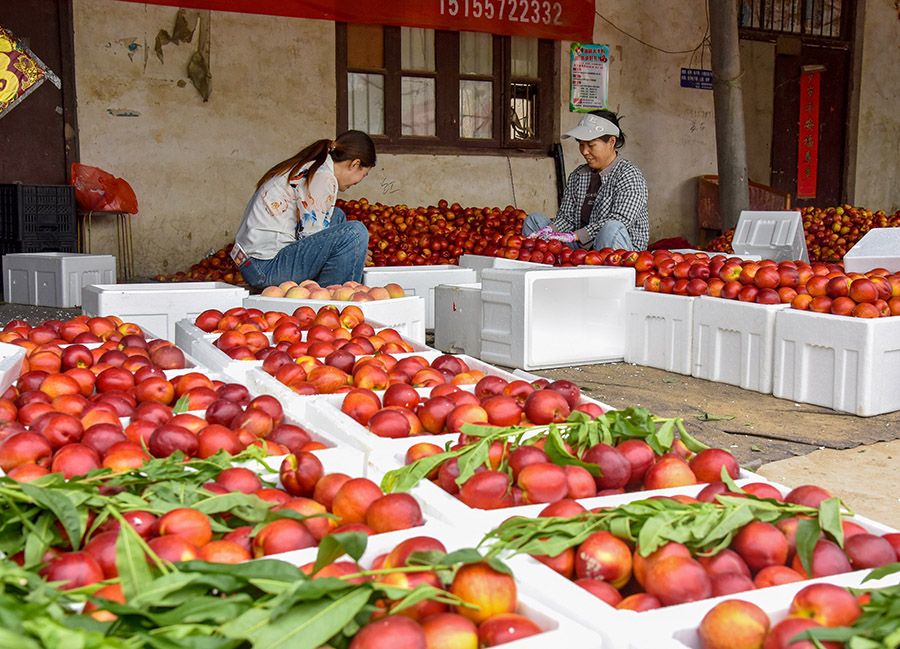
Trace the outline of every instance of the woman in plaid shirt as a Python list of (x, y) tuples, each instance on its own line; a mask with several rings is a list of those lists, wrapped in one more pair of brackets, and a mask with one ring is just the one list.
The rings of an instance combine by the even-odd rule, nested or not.
[(523, 233), (531, 238), (558, 239), (574, 248), (642, 250), (646, 249), (649, 241), (649, 219), (647, 207), (648, 188), (641, 171), (631, 162), (619, 156), (617, 152), (625, 143), (625, 136), (619, 127), (617, 116), (612, 111), (600, 110), (584, 115), (577, 126), (563, 135), (562, 139), (574, 137), (586, 162), (571, 173), (556, 217), (552, 220), (540, 213), (531, 213), (523, 222)]

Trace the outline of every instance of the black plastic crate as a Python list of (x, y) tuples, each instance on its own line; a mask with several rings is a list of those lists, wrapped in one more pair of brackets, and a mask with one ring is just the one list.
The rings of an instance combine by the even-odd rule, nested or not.
[(46, 235), (37, 239), (25, 239), (27, 240), (16, 239), (0, 238), (0, 255), (15, 253), (31, 253), (54, 252), (78, 253), (78, 245), (77, 236), (62, 236)]
[(76, 239), (77, 235), (76, 206), (74, 187), (67, 185), (28, 185), (17, 183), (13, 184), (0, 184), (0, 239), (9, 242), (22, 241), (23, 243), (31, 241), (36, 244), (38, 239), (48, 236)]

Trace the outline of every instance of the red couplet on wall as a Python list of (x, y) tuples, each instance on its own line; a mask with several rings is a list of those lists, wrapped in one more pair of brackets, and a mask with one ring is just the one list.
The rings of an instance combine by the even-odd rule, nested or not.
[(587, 42), (593, 42), (594, 0), (392, 0), (388, 2), (376, 2), (372, 0), (226, 0), (124, 0), (127, 1), (190, 8), (326, 20), (342, 22), (408, 26), (453, 31), (475, 31), (507, 35)]
[(801, 72), (800, 88), (797, 193), (797, 198), (815, 198), (817, 189), (817, 172), (819, 121), (820, 77), (820, 71)]

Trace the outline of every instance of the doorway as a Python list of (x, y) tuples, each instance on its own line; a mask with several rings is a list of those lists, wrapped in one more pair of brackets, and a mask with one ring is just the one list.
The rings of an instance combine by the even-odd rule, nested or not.
[[(791, 204), (796, 207), (813, 206), (823, 207), (843, 204), (846, 194), (847, 120), (849, 99), (853, 25), (857, 0), (741, 0), (740, 33), (742, 38), (774, 42), (776, 46), (774, 69), (771, 163), (771, 186), (792, 196)], [(809, 107), (803, 77), (812, 73), (818, 73), (818, 116), (815, 188), (811, 193), (809, 181), (800, 183), (805, 188), (798, 194), (798, 179), (809, 166), (808, 161), (801, 160), (801, 109)]]

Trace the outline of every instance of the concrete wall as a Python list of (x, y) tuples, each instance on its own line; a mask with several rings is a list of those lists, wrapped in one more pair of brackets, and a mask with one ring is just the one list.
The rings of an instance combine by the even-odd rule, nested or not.
[(866, 0), (863, 29), (858, 133), (853, 203), (873, 210), (882, 209), (889, 213), (900, 210), (900, 185), (897, 181), (900, 176), (900, 112), (897, 108), (897, 98), (900, 94), (900, 10), (893, 0)]
[[(110, 0), (74, 0), (75, 49), (81, 160), (129, 180), (138, 195), (141, 213), (134, 220), (136, 274), (145, 276), (185, 269), (211, 248), (220, 248), (232, 239), (255, 182), (266, 169), (316, 138), (333, 136), (335, 129), (334, 25), (330, 22), (217, 12), (189, 12), (208, 24), (212, 92), (206, 102), (188, 78), (186, 66), (202, 40), (199, 27), (191, 42), (162, 45), (162, 62), (154, 50), (159, 32), (173, 32), (178, 9)], [(604, 0), (599, 6), (593, 41), (611, 46), (610, 108), (621, 113), (628, 143), (621, 153), (641, 167), (650, 187), (651, 240), (678, 235), (696, 242), (696, 177), (716, 172), (713, 92), (680, 87), (680, 68), (710, 68), (709, 49), (699, 48), (707, 28), (705, 0), (662, 3), (651, 0)], [(468, 206), (506, 206), (555, 214), (557, 181), (550, 157), (380, 155), (377, 168), (345, 196), (390, 204), (430, 205), (442, 198)], [(856, 172), (856, 203), (893, 210), (900, 202), (900, 188), (886, 180), (897, 177), (900, 117), (890, 104), (900, 85), (900, 67), (883, 65), (883, 51), (896, 58), (899, 26), (887, 0), (867, 0), (861, 104), (860, 154)], [(750, 178), (766, 183), (769, 179), (773, 45), (743, 41), (745, 110)], [(580, 116), (569, 112), (569, 42), (560, 42), (560, 133), (575, 125)], [(94, 219), (91, 240), (93, 253), (116, 253), (116, 226), (108, 219)], [(582, 160), (574, 143), (563, 142), (567, 174)]]

